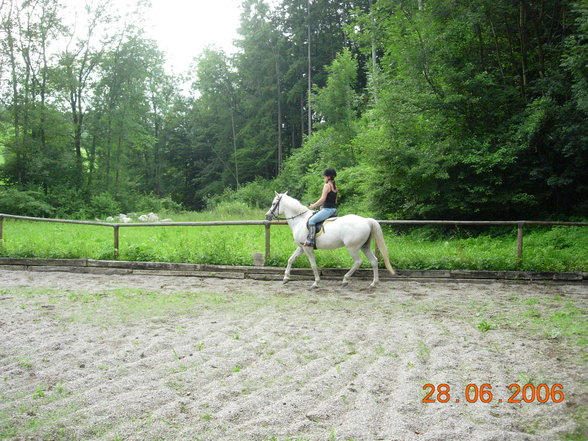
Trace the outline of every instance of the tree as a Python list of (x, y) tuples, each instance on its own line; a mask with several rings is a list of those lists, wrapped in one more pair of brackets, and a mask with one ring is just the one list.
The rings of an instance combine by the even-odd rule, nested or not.
[(223, 52), (210, 49), (206, 49), (197, 61), (197, 75), (194, 87), (201, 95), (198, 101), (207, 113), (210, 119), (206, 136), (206, 141), (223, 167), (225, 174), (223, 181), (227, 182), (227, 173), (231, 175), (234, 180), (234, 184), (238, 187), (240, 183), (239, 178), (239, 157), (237, 153), (238, 109), (240, 104), (237, 87), (237, 77), (236, 72), (232, 70), (229, 60)]
[(285, 69), (285, 39), (276, 29), (275, 22), (276, 18), (263, 0), (248, 0), (244, 4), (240, 30), (241, 38), (238, 42), (241, 52), (236, 56), (235, 65), (239, 75), (239, 87), (241, 91), (241, 103), (242, 111), (247, 117), (239, 133), (243, 146), (239, 156), (243, 171), (241, 175), (244, 181), (251, 181), (257, 176), (268, 178), (275, 176), (280, 169), (283, 156), (283, 120), (282, 116), (283, 102), (283, 80), (282, 73)]
[(372, 11), (383, 52), (382, 62), (384, 85), (375, 108), (375, 119), (387, 130), (387, 141), (370, 147), (370, 162), (380, 175), (389, 177), (376, 199), (383, 213), (427, 217), (485, 217), (540, 213), (548, 206), (560, 211), (573, 210), (573, 183), (585, 182), (585, 174), (576, 164), (582, 164), (583, 148), (576, 143), (585, 138), (577, 119), (581, 114), (572, 112), (569, 101), (569, 83), (559, 69), (564, 41), (572, 27), (566, 11), (570, 3), (545, 0), (542, 4), (481, 1), (459, 4), (442, 0), (429, 0), (420, 7), (417, 3), (379, 0)]
[(357, 63), (355, 58), (349, 49), (345, 48), (337, 57), (326, 69), (329, 75), (326, 86), (321, 89), (317, 88), (314, 100), (316, 110), (322, 120), (324, 120), (326, 125), (345, 131), (349, 133), (351, 129), (351, 124), (357, 117), (356, 106), (357, 108), (357, 97), (354, 89), (357, 79)]
[(59, 5), (57, 0), (24, 1), (19, 5), (12, 1), (7, 4), (6, 14), (3, 18), (2, 27), (7, 37), (2, 48), (3, 55), (10, 65), (11, 107), (13, 116), (14, 140), (8, 151), (8, 160), (4, 167), (4, 172), (8, 179), (22, 186), (33, 184), (41, 185), (46, 194), (50, 185), (58, 182), (66, 176), (67, 160), (59, 143), (63, 140), (55, 128), (64, 126), (55, 104), (48, 105), (48, 98), (54, 90), (55, 86), (52, 76), (52, 68), (49, 64), (49, 53), (51, 41), (63, 36), (64, 28), (58, 15)]
[(85, 145), (89, 164), (88, 181), (92, 183), (97, 168), (102, 184), (107, 190), (117, 192), (132, 184), (161, 195), (161, 181), (162, 159), (160, 154), (164, 119), (173, 99), (173, 80), (163, 71), (164, 56), (158, 49), (154, 41), (146, 39), (139, 33), (130, 33), (112, 50), (103, 53), (99, 67), (101, 80), (96, 83), (88, 117), (90, 124), (88, 131), (92, 141)]
[(70, 29), (70, 42), (75, 43), (72, 49), (69, 44), (59, 57), (59, 65), (61, 70), (58, 74), (61, 84), (61, 88), (68, 103), (73, 127), (73, 147), (76, 163), (75, 182), (82, 187), (84, 171), (82, 151), (82, 137), (87, 109), (86, 105), (91, 84), (92, 76), (109, 44), (114, 40), (114, 36), (107, 36), (99, 46), (94, 45), (100, 26), (110, 23), (114, 18), (109, 13), (112, 8), (109, 0), (102, 0), (91, 6), (86, 3), (85, 10), (88, 21), (81, 26), (87, 31), (82, 35), (76, 35), (76, 29)]

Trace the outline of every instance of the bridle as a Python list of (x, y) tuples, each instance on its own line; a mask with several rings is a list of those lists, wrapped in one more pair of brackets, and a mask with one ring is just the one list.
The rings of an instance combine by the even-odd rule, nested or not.
[(290, 217), (283, 218), (279, 218), (276, 212), (279, 213), (279, 207), (283, 194), (278, 198), (278, 199), (273, 207), (270, 212), (270, 215), (272, 219), (281, 220), (290, 220), (298, 217), (312, 210), (308, 210), (308, 209), (294, 216)]

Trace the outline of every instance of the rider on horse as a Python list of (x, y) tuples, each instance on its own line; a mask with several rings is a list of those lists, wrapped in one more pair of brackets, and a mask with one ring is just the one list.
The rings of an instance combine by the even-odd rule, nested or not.
[(321, 198), (313, 204), (309, 204), (309, 208), (311, 209), (322, 205), (322, 209), (313, 215), (308, 221), (308, 225), (309, 233), (304, 246), (308, 246), (313, 247), (315, 244), (316, 224), (326, 220), (327, 218), (335, 216), (338, 191), (337, 186), (335, 182), (336, 172), (333, 168), (329, 168), (324, 171), (323, 175), (325, 184), (324, 184)]

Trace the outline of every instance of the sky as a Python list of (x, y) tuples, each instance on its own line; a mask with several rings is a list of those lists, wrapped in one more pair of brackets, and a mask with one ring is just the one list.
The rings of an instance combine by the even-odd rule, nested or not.
[[(206, 46), (211, 45), (230, 53), (235, 51), (233, 42), (237, 37), (237, 30), (239, 26), (240, 6), (241, 0), (151, 0), (152, 6), (146, 17), (145, 28), (147, 35), (157, 41), (161, 50), (166, 53), (170, 69), (175, 73), (182, 73), (188, 70), (193, 59), (200, 54)], [(121, 4), (129, 3), (129, 0), (115, 0)]]
[[(236, 52), (233, 42), (238, 36), (238, 31), (242, 0), (148, 0), (152, 5), (143, 14), (143, 19), (138, 21), (143, 28), (147, 37), (156, 40), (160, 49), (166, 54), (168, 73), (179, 74), (186, 73), (195, 58), (208, 46), (223, 50), (228, 54)], [(92, 5), (99, 0), (61, 0), (67, 11), (65, 14), (68, 25), (76, 23), (86, 23), (87, 14), (83, 13), (86, 2)], [(115, 9), (121, 17), (136, 9), (137, 0), (111, 0)], [(131, 19), (121, 19), (121, 22), (137, 22), (137, 14)], [(84, 30), (77, 24), (76, 33), (84, 34)]]

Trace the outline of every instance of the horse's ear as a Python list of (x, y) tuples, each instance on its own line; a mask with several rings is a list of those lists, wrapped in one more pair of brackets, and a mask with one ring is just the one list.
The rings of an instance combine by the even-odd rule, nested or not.
[(275, 190), (275, 195), (278, 196), (278, 192), (276, 191)]
[(287, 195), (288, 192), (287, 191), (283, 193), (283, 195)]

